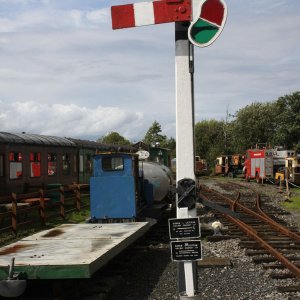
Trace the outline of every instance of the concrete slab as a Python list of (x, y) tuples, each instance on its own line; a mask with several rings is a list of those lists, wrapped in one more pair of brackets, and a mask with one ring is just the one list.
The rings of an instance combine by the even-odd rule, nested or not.
[(6, 279), (8, 275), (8, 266), (12, 257), (15, 257), (15, 272), (23, 272), (28, 279), (52, 279), (75, 278), (90, 278), (94, 272), (95, 272), (137, 239), (143, 235), (150, 227), (147, 222), (132, 222), (130, 223), (100, 224), (65, 224), (58, 227), (35, 234), (10, 245), (0, 248), (0, 279)]

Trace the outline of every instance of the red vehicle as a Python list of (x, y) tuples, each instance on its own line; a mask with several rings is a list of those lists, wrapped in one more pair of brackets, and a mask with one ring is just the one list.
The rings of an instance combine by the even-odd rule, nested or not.
[(274, 177), (273, 170), (273, 156), (272, 149), (249, 149), (246, 153), (246, 158), (243, 171), (245, 175), (246, 180), (250, 182), (250, 179), (256, 179), (257, 183), (263, 180), (267, 180), (268, 178), (272, 178)]
[(198, 176), (207, 174), (207, 164), (206, 160), (202, 159), (200, 159), (200, 156), (195, 156), (195, 172), (196, 176)]

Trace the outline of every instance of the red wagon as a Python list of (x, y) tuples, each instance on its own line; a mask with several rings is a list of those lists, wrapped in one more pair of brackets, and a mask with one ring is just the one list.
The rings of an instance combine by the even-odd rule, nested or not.
[(267, 180), (269, 177), (270, 179), (274, 177), (273, 166), (273, 154), (272, 149), (249, 149), (246, 154), (246, 158), (244, 166), (244, 172), (246, 180), (250, 181), (250, 179), (256, 179), (258, 183), (259, 182), (263, 180)]

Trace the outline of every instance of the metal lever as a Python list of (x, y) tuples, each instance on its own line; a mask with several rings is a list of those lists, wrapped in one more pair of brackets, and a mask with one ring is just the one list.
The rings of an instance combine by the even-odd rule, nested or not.
[(8, 278), (5, 280), (0, 281), (0, 296), (3, 297), (10, 298), (17, 297), (21, 296), (24, 292), (26, 288), (27, 284), (27, 280), (20, 280), (19, 277), (20, 273), (14, 273), (14, 271), (15, 257), (12, 257), (11, 262), (9, 266)]

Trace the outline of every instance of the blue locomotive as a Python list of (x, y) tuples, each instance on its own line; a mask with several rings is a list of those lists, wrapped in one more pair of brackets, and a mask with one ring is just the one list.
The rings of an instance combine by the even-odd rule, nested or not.
[(156, 208), (160, 210), (163, 205), (162, 202), (168, 194), (169, 188), (173, 183), (171, 171), (165, 166), (150, 162), (140, 162), (137, 154), (125, 153), (102, 153), (94, 156), (94, 170), (93, 175), (90, 180), (90, 189), (91, 217), (94, 221), (115, 219), (135, 219), (141, 216), (152, 216)]

